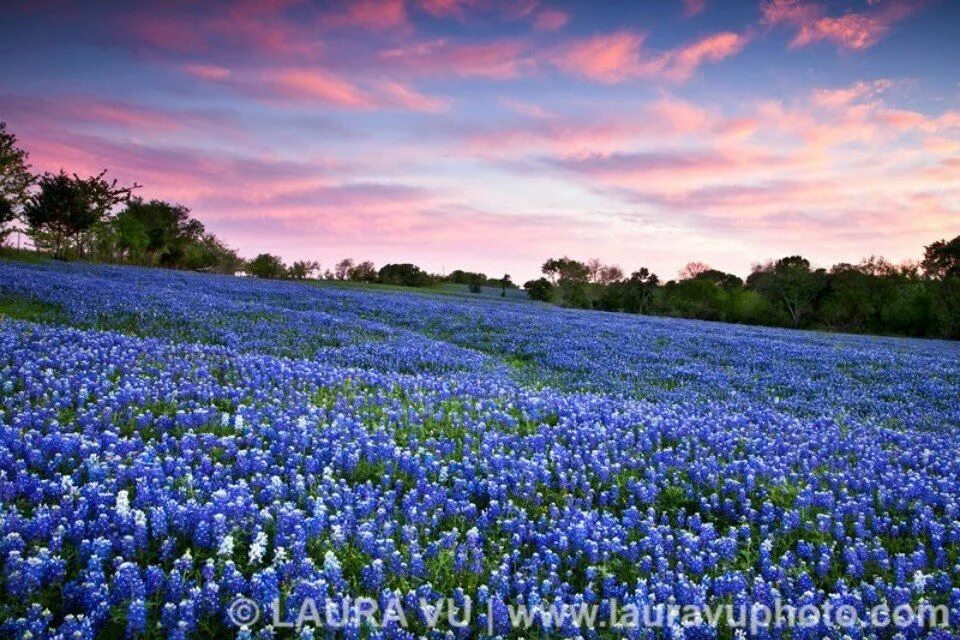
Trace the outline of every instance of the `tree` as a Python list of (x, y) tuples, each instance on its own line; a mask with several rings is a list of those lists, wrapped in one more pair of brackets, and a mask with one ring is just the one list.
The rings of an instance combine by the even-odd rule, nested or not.
[(357, 264), (349, 270), (349, 279), (353, 281), (371, 283), (377, 281), (377, 271), (373, 262), (368, 260), (366, 260)]
[(315, 261), (295, 261), (289, 269), (289, 276), (292, 278), (301, 280), (307, 278), (320, 269), (319, 263)]
[(114, 222), (117, 232), (119, 246), (125, 253), (128, 260), (137, 264), (156, 265), (167, 267), (177, 267), (181, 266), (187, 245), (198, 241), (205, 232), (203, 224), (191, 217), (189, 208), (178, 204), (172, 204), (156, 199), (146, 202), (138, 198), (132, 198), (127, 205), (117, 216)]
[(383, 266), (378, 273), (378, 278), (381, 283), (416, 287), (426, 286), (431, 284), (431, 277), (417, 266), (410, 263), (401, 263), (399, 264), (388, 264)]
[(487, 280), (486, 275), (481, 273), (469, 273), (467, 280), (468, 288), (471, 293), (480, 294), (483, 286)]
[(91, 228), (106, 217), (114, 206), (129, 200), (132, 190), (141, 186), (136, 184), (131, 187), (119, 187), (116, 179), (110, 182), (105, 180), (106, 171), (84, 179), (75, 174), (68, 176), (62, 169), (58, 174), (46, 173), (39, 180), (40, 191), (28, 200), (24, 208), (24, 216), (36, 243), (50, 246), (56, 259), (64, 259), (70, 241)]
[(793, 326), (799, 326), (809, 313), (817, 297), (826, 289), (827, 277), (823, 269), (811, 270), (809, 261), (799, 256), (789, 256), (777, 261), (756, 266), (747, 281), (748, 285), (783, 310)]
[(262, 253), (257, 256), (247, 264), (247, 271), (255, 277), (272, 279), (283, 278), (287, 273), (286, 267), (279, 257), (266, 253)]
[(345, 280), (349, 279), (351, 269), (353, 268), (354, 264), (353, 260), (349, 258), (345, 258), (336, 264), (334, 273), (337, 280)]
[(621, 268), (616, 265), (602, 265), (596, 277), (596, 282), (602, 285), (610, 285), (619, 282), (624, 278), (624, 274)]
[(182, 267), (186, 269), (224, 274), (233, 274), (243, 269), (245, 264), (235, 251), (227, 246), (213, 234), (204, 233), (198, 240), (187, 245), (184, 249), (184, 255), (182, 259)]
[(589, 267), (583, 263), (566, 257), (548, 259), (542, 266), (541, 271), (555, 284), (559, 284), (565, 280), (569, 282), (587, 282), (589, 278), (590, 272)]
[(29, 188), (34, 183), (34, 177), (30, 171), (30, 166), (27, 162), (28, 153), (17, 146), (17, 139), (15, 135), (6, 131), (6, 122), (0, 121), (0, 244), (12, 230), (6, 226), (18, 217), (27, 201)]
[(667, 307), (668, 314), (676, 316), (708, 320), (724, 320), (726, 307), (727, 297), (724, 290), (709, 280), (693, 277), (670, 282), (664, 287), (664, 303)]
[(659, 285), (659, 278), (645, 267), (633, 272), (630, 277), (624, 284), (624, 291), (621, 299), (622, 308), (626, 311), (632, 313), (649, 313), (651, 309), (651, 303)]
[(487, 284), (491, 283), (486, 274), (477, 272), (472, 272), (459, 269), (456, 269), (443, 279), (454, 284), (466, 285), (471, 293), (478, 294), (482, 292), (482, 287)]
[(737, 289), (743, 286), (743, 280), (734, 274), (726, 273), (719, 270), (710, 268), (699, 272), (692, 278), (710, 282), (716, 286), (720, 287), (727, 290)]
[(587, 280), (590, 282), (595, 283), (599, 282), (601, 272), (604, 267), (601, 261), (596, 258), (590, 258), (585, 264), (587, 271)]
[(535, 280), (527, 281), (523, 286), (528, 293), (528, 297), (532, 300), (547, 302), (551, 301), (554, 286), (545, 276)]
[(696, 278), (703, 273), (708, 271), (712, 268), (710, 266), (702, 262), (693, 261), (695, 262), (689, 262), (679, 273), (679, 280), (687, 280)]
[(586, 290), (586, 285), (590, 276), (590, 268), (583, 263), (566, 257), (549, 259), (542, 265), (542, 272), (550, 278), (551, 282), (556, 285), (560, 295), (560, 302), (564, 305), (583, 308), (589, 307), (591, 302)]
[(943, 280), (950, 278), (960, 278), (960, 235), (949, 241), (940, 240), (925, 247), (924, 257), (921, 263), (921, 267), (926, 276), (934, 279)]
[(514, 286), (512, 282), (510, 274), (504, 274), (501, 280), (501, 297), (504, 298), (506, 297), (506, 292), (507, 288)]
[(951, 339), (960, 339), (960, 277), (948, 277), (940, 282), (933, 307), (933, 311), (938, 322), (940, 337)]

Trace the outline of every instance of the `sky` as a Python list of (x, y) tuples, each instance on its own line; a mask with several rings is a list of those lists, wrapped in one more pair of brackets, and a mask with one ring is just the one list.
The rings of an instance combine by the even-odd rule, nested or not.
[(0, 0), (0, 117), (21, 140), (36, 171), (100, 172), (143, 185), (137, 194), (184, 204), (210, 229), (248, 258), (263, 251), (331, 266), (341, 258), (415, 262), (430, 271), (475, 270), (524, 282), (550, 257), (598, 258), (630, 272), (644, 265), (669, 280), (690, 260), (745, 276), (755, 262), (801, 253), (819, 267), (879, 254), (895, 261), (920, 258), (925, 244), (960, 234), (960, 1), (662, 0), (655, 2), (565, 2), (546, 0), (370, 0), (327, 2), (296, 0), (109, 2), (57, 0)]

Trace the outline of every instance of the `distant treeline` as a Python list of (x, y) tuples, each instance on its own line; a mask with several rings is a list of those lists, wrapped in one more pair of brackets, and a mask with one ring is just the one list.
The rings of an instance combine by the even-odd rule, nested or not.
[(517, 285), (513, 283), (509, 273), (498, 279), (490, 278), (481, 273), (456, 270), (447, 275), (429, 274), (416, 265), (409, 263), (390, 263), (378, 268), (370, 260), (358, 261), (348, 258), (339, 261), (332, 269), (322, 270), (319, 261), (297, 261), (287, 267), (279, 256), (268, 254), (260, 254), (245, 265), (246, 273), (255, 277), (279, 279), (287, 278), (293, 279), (321, 278), (326, 280), (371, 283), (413, 287), (428, 287), (443, 283), (466, 285), (471, 293), (480, 293), (483, 287), (494, 287), (502, 290), (501, 295), (505, 297), (507, 289), (517, 289)]
[(839, 263), (829, 269), (815, 268), (804, 257), (792, 256), (755, 265), (746, 282), (736, 275), (713, 269), (702, 263), (689, 263), (677, 279), (665, 283), (644, 267), (626, 276), (619, 267), (605, 265), (597, 260), (583, 262), (564, 257), (549, 260), (542, 265), (543, 277), (524, 284), (531, 298), (570, 307), (669, 316), (750, 324), (927, 337), (960, 338), (960, 236), (949, 241), (941, 240), (928, 245), (920, 263), (892, 264), (882, 258), (872, 257), (857, 264)]
[[(950, 241), (941, 240), (926, 247), (922, 262), (894, 265), (876, 256), (856, 264), (840, 263), (827, 270), (812, 268), (808, 260), (796, 255), (757, 265), (746, 280), (699, 263), (690, 263), (677, 279), (664, 282), (644, 267), (627, 276), (620, 268), (593, 260), (583, 262), (565, 257), (550, 259), (541, 266), (544, 276), (523, 285), (532, 299), (573, 307), (753, 324), (960, 339), (960, 236)], [(15, 228), (23, 228), (36, 249), (58, 259), (80, 259), (273, 278), (305, 279), (309, 278), (422, 287), (445, 283), (463, 284), (476, 294), (486, 287), (499, 287), (504, 298), (508, 288), (516, 288), (509, 275), (492, 279), (481, 273), (459, 270), (443, 276), (430, 274), (411, 263), (391, 263), (378, 268), (371, 262), (344, 259), (325, 271), (315, 261), (298, 261), (288, 266), (278, 257), (264, 252), (247, 262), (203, 226), (184, 205), (135, 197), (136, 184), (124, 186), (106, 178), (106, 172), (87, 177), (65, 172), (32, 174), (25, 150), (18, 147), (16, 138), (0, 121), (0, 245)]]

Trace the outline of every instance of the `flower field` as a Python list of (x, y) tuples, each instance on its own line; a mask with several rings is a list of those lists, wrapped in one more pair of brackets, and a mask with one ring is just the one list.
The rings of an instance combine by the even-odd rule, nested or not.
[[(531, 303), (385, 292), (110, 266), (0, 262), (0, 638), (421, 637), (728, 637), (736, 632), (699, 623), (656, 630), (562, 627), (525, 633), (511, 627), (509, 604), (596, 603), (603, 617), (612, 603), (849, 605), (861, 613), (878, 604), (944, 604), (960, 622), (960, 347), (953, 343), (820, 334), (566, 310)], [(270, 622), (295, 618), (307, 599), (323, 604), (346, 596), (409, 604), (406, 623), (291, 629)], [(917, 624), (900, 628), (837, 628), (825, 622), (803, 629), (773, 626), (749, 635), (768, 638), (923, 637), (948, 634)], [(467, 626), (431, 629), (415, 603), (446, 597), (483, 604)], [(239, 630), (228, 609), (240, 595), (261, 605), (262, 618)]]

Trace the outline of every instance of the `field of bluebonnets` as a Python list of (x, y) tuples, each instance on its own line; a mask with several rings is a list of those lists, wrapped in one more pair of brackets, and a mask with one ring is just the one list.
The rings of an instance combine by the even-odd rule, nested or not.
[[(239, 594), (295, 612), (308, 597), (322, 603), (347, 594), (413, 603), (442, 596), (495, 603), (478, 611), (469, 628), (429, 632), (422, 617), (399, 626), (303, 630), (300, 637), (414, 637), (543, 636), (511, 630), (506, 604), (522, 602), (652, 603), (845, 603), (863, 611), (879, 602), (947, 604), (960, 617), (960, 348), (946, 343), (819, 334), (566, 310), (535, 304), (373, 291), (111, 266), (0, 263), (0, 420), (0, 636), (22, 638), (229, 637), (236, 633), (226, 610)], [(812, 629), (763, 629), (761, 638), (928, 637), (929, 628), (840, 630), (824, 625)], [(560, 628), (554, 634), (575, 637), (722, 637), (732, 632), (703, 625), (668, 630)], [(242, 636), (293, 637), (294, 632), (269, 628), (266, 614)]]

